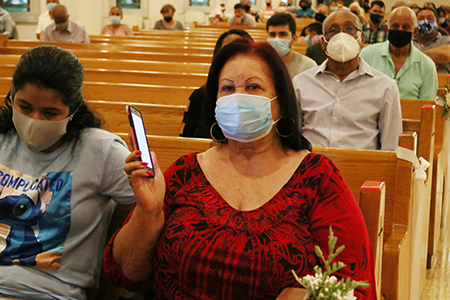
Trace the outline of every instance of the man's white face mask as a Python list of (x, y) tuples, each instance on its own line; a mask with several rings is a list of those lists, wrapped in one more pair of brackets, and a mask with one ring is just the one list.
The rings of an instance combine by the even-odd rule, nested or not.
[(356, 39), (352, 36), (346, 33), (342, 32), (335, 34), (328, 42), (325, 38), (325, 42), (327, 43), (327, 47), (325, 51), (327, 55), (332, 59), (339, 62), (346, 62), (355, 58), (361, 50), (361, 33), (359, 30), (357, 34), (359, 39)]

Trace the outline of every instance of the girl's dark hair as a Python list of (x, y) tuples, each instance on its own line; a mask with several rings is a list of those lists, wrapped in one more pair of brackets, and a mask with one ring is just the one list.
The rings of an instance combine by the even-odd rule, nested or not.
[(250, 34), (245, 31), (241, 29), (232, 29), (230, 30), (225, 32), (221, 34), (216, 43), (213, 54), (213, 57), (216, 56), (216, 55), (222, 47), (223, 41), (227, 36), (234, 34), (238, 35), (245, 39), (247, 39), (253, 41), (253, 39), (250, 35)]
[(13, 86), (11, 91), (5, 99), (6, 106), (1, 106), (0, 117), (0, 133), (4, 134), (15, 128), (12, 121), (12, 101), (16, 92), (23, 89), (28, 83), (39, 88), (55, 90), (63, 97), (63, 103), (69, 107), (69, 115), (75, 114), (67, 126), (67, 132), (64, 136), (66, 141), (79, 140), (81, 132), (84, 128), (99, 128), (101, 124), (100, 119), (89, 109), (84, 100), (82, 93), (82, 87), (84, 79), (83, 68), (81, 63), (73, 53), (55, 46), (41, 46), (31, 50), (23, 55), (17, 64), (13, 77)]
[(216, 122), (215, 113), (220, 73), (226, 63), (232, 58), (239, 55), (258, 57), (266, 63), (268, 67), (267, 71), (274, 80), (275, 89), (278, 96), (277, 100), (280, 107), (280, 112), (282, 117), (276, 125), (279, 132), (290, 136), (284, 137), (280, 136), (281, 143), (284, 149), (291, 149), (297, 151), (306, 149), (311, 151), (311, 144), (299, 133), (298, 116), (298, 110), (293, 86), (287, 68), (273, 47), (266, 42), (255, 43), (246, 39), (238, 39), (224, 46), (213, 59), (208, 76), (206, 87), (206, 100), (204, 109), (206, 125), (210, 127)]

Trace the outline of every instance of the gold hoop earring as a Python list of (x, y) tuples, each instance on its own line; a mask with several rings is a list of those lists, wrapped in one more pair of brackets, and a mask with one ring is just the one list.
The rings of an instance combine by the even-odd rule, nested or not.
[[(219, 143), (223, 143), (227, 141), (227, 137), (226, 139), (225, 135), (223, 139), (219, 139), (215, 138), (213, 132), (215, 125), (218, 125), (218, 123), (216, 122), (211, 126), (210, 131), (211, 138), (216, 142)], [(219, 130), (220, 130), (220, 126), (219, 125)], [(223, 133), (222, 134), (223, 136)]]
[[(295, 120), (292, 118), (286, 116), (282, 116), (277, 123), (275, 128), (276, 132), (279, 136), (283, 138), (287, 138), (291, 136), (295, 133)], [(284, 134), (279, 132), (279, 127), (278, 129), (280, 122), (281, 124), (283, 119), (288, 120), (290, 120), (292, 123), (292, 125), (290, 125), (292, 128), (292, 132), (288, 134)]]

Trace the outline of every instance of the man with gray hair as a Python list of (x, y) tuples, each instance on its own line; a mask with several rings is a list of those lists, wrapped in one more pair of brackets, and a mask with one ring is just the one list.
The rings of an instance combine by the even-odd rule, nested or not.
[(89, 35), (83, 25), (75, 21), (70, 20), (69, 15), (65, 6), (63, 5), (55, 5), (51, 10), (51, 12), (54, 22), (49, 25), (45, 28), (43, 40), (46, 41), (62, 42), (75, 43), (90, 43)]
[(418, 32), (417, 18), (413, 11), (407, 7), (398, 7), (391, 12), (386, 27), (388, 34), (388, 41), (368, 46), (363, 49), (360, 55), (368, 64), (397, 81), (398, 86), (401, 98), (416, 99), (429, 99), (433, 100), (437, 98), (438, 83), (436, 67), (432, 59), (423, 53), (414, 46), (411, 41), (413, 36)]
[(299, 115), (302, 134), (315, 146), (367, 149), (395, 150), (398, 145), (398, 138), (402, 131), (402, 125), (399, 93), (395, 81), (370, 66), (358, 56), (364, 42), (365, 36), (361, 30), (362, 26), (359, 18), (346, 9), (339, 9), (324, 20), (323, 28), (322, 48), (329, 58), (319, 66), (305, 71), (294, 77), (293, 83), (299, 108)]

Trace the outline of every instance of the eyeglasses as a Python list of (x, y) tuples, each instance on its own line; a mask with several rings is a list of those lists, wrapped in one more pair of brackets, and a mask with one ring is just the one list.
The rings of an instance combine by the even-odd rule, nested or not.
[(354, 26), (348, 26), (342, 29), (338, 28), (332, 28), (326, 31), (325, 34), (326, 36), (330, 38), (339, 33), (342, 32), (346, 33), (353, 36), (356, 35), (357, 32), (361, 30)]

